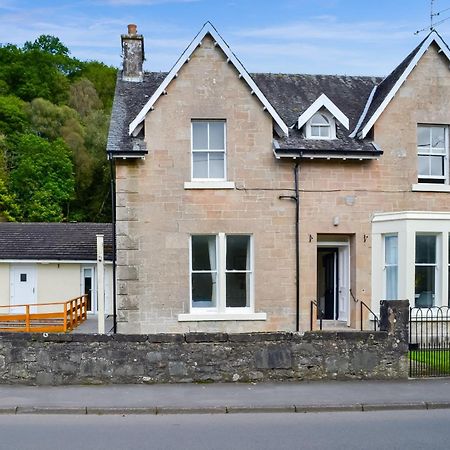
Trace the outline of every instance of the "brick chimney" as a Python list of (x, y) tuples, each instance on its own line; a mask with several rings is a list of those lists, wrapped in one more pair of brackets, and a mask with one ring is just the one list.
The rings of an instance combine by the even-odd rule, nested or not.
[(122, 52), (123, 60), (123, 65), (122, 78), (124, 81), (139, 82), (143, 81), (143, 71), (144, 49), (144, 41), (143, 36), (137, 33), (137, 26), (134, 24), (128, 24), (128, 34), (121, 35)]

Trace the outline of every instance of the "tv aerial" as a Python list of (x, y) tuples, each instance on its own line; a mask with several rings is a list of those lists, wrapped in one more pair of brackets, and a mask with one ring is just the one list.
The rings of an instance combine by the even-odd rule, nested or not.
[(450, 19), (450, 15), (447, 17), (443, 18), (439, 20), (439, 19), (443, 14), (444, 13), (450, 11), (450, 7), (444, 9), (439, 11), (435, 11), (435, 0), (430, 0), (430, 25), (414, 32), (414, 35), (420, 34), (422, 32), (427, 31), (431, 32), (431, 31), (435, 30), (436, 26), (437, 26), (445, 22)]

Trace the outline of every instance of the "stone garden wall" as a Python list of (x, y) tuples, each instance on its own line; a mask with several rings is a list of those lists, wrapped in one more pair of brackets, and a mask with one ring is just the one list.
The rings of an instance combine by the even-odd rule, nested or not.
[(215, 333), (162, 334), (146, 335), (114, 335), (110, 336), (71, 334), (24, 334), (0, 333), (0, 383), (42, 385), (128, 383), (213, 382), (247, 382), (277, 380), (368, 379), (399, 379), (408, 377), (407, 346), (402, 329), (408, 325), (408, 302), (398, 301), (383, 305), (383, 331), (372, 332), (360, 331), (288, 333), (243, 333), (237, 334)]

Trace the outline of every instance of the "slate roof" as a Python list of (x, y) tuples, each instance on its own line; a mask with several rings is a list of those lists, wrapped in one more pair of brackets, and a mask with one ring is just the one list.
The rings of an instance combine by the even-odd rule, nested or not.
[(290, 126), (295, 124), (300, 115), (323, 93), (349, 118), (350, 126), (349, 134), (356, 125), (369, 95), (374, 86), (381, 81), (381, 78), (374, 77), (327, 75), (280, 74), (255, 73), (251, 76), (286, 123)]
[(337, 153), (344, 154), (361, 153), (365, 155), (373, 154), (374, 157), (382, 153), (368, 140), (355, 139), (348, 137), (349, 132), (339, 124), (336, 125), (336, 135), (337, 139), (322, 140), (306, 139), (300, 130), (296, 129), (290, 130), (289, 137), (285, 137), (276, 139), (277, 144), (281, 150), (296, 150), (306, 152), (309, 154), (318, 153)]
[(167, 75), (167, 72), (157, 72), (145, 73), (143, 82), (127, 82), (121, 80), (121, 71), (119, 71), (117, 79), (107, 144), (107, 153), (119, 153), (123, 154), (130, 153), (147, 154), (146, 146), (142, 138), (129, 136), (128, 129), (129, 125), (138, 114)]
[[(290, 130), (290, 137), (278, 140), (282, 148), (306, 148), (320, 150), (330, 150), (373, 151), (374, 147), (368, 142), (347, 138), (356, 125), (372, 89), (382, 79), (375, 77), (325, 75), (278, 74), (262, 73), (252, 73), (252, 78), (288, 126), (295, 124), (299, 116), (323, 93), (349, 118), (350, 126), (349, 131), (338, 125), (337, 130), (338, 140), (321, 141), (304, 139), (297, 130)], [(120, 79), (121, 73), (119, 72), (116, 87), (107, 147), (107, 151), (111, 153), (130, 154), (146, 154), (146, 148), (142, 138), (131, 138), (128, 133), (128, 126), (136, 116), (167, 75), (167, 72), (145, 72), (143, 82), (127, 82)]]
[[(362, 130), (390, 92), (429, 36), (428, 35), (386, 78), (361, 76), (253, 73), (250, 75), (258, 87), (286, 124), (293, 127), (289, 132), (289, 137), (277, 138), (277, 144), (281, 149), (292, 150), (307, 150), (315, 152), (357, 152), (381, 154), (381, 151), (373, 146), (369, 139), (350, 138), (349, 136), (358, 125), (358, 131)], [(143, 138), (130, 137), (128, 133), (129, 126), (167, 75), (167, 72), (148, 72), (144, 74), (144, 81), (140, 83), (123, 82), (119, 71), (116, 88), (107, 147), (107, 151), (113, 154), (144, 155), (147, 151)], [(349, 131), (337, 122), (337, 140), (317, 140), (305, 139), (295, 127), (298, 118), (321, 94), (325, 94), (349, 119)], [(374, 86), (376, 90), (362, 122), (358, 124)]]
[(356, 126), (365, 104), (374, 86), (382, 80), (377, 77), (325, 75), (283, 74), (274, 74), (254, 73), (252, 77), (265, 95), (288, 125), (295, 125), (299, 116), (323, 93), (349, 118), (349, 131), (337, 122), (336, 132), (337, 140), (317, 140), (305, 139), (300, 131), (295, 128), (291, 129), (288, 137), (277, 139), (278, 145), (283, 149), (322, 151), (372, 152), (376, 151), (370, 142), (347, 137)]
[(96, 261), (96, 234), (104, 234), (104, 251), (106, 260), (112, 260), (112, 224), (108, 223), (20, 223), (6, 222), (0, 224), (0, 260), (55, 260), (62, 261), (75, 260)]

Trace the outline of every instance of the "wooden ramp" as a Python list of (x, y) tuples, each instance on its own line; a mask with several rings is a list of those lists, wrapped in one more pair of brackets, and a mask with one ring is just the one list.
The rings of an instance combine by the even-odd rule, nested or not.
[(64, 302), (16, 305), (4, 306), (0, 306), (0, 332), (33, 332), (46, 333), (69, 332), (73, 330), (87, 319), (87, 295), (83, 295)]

